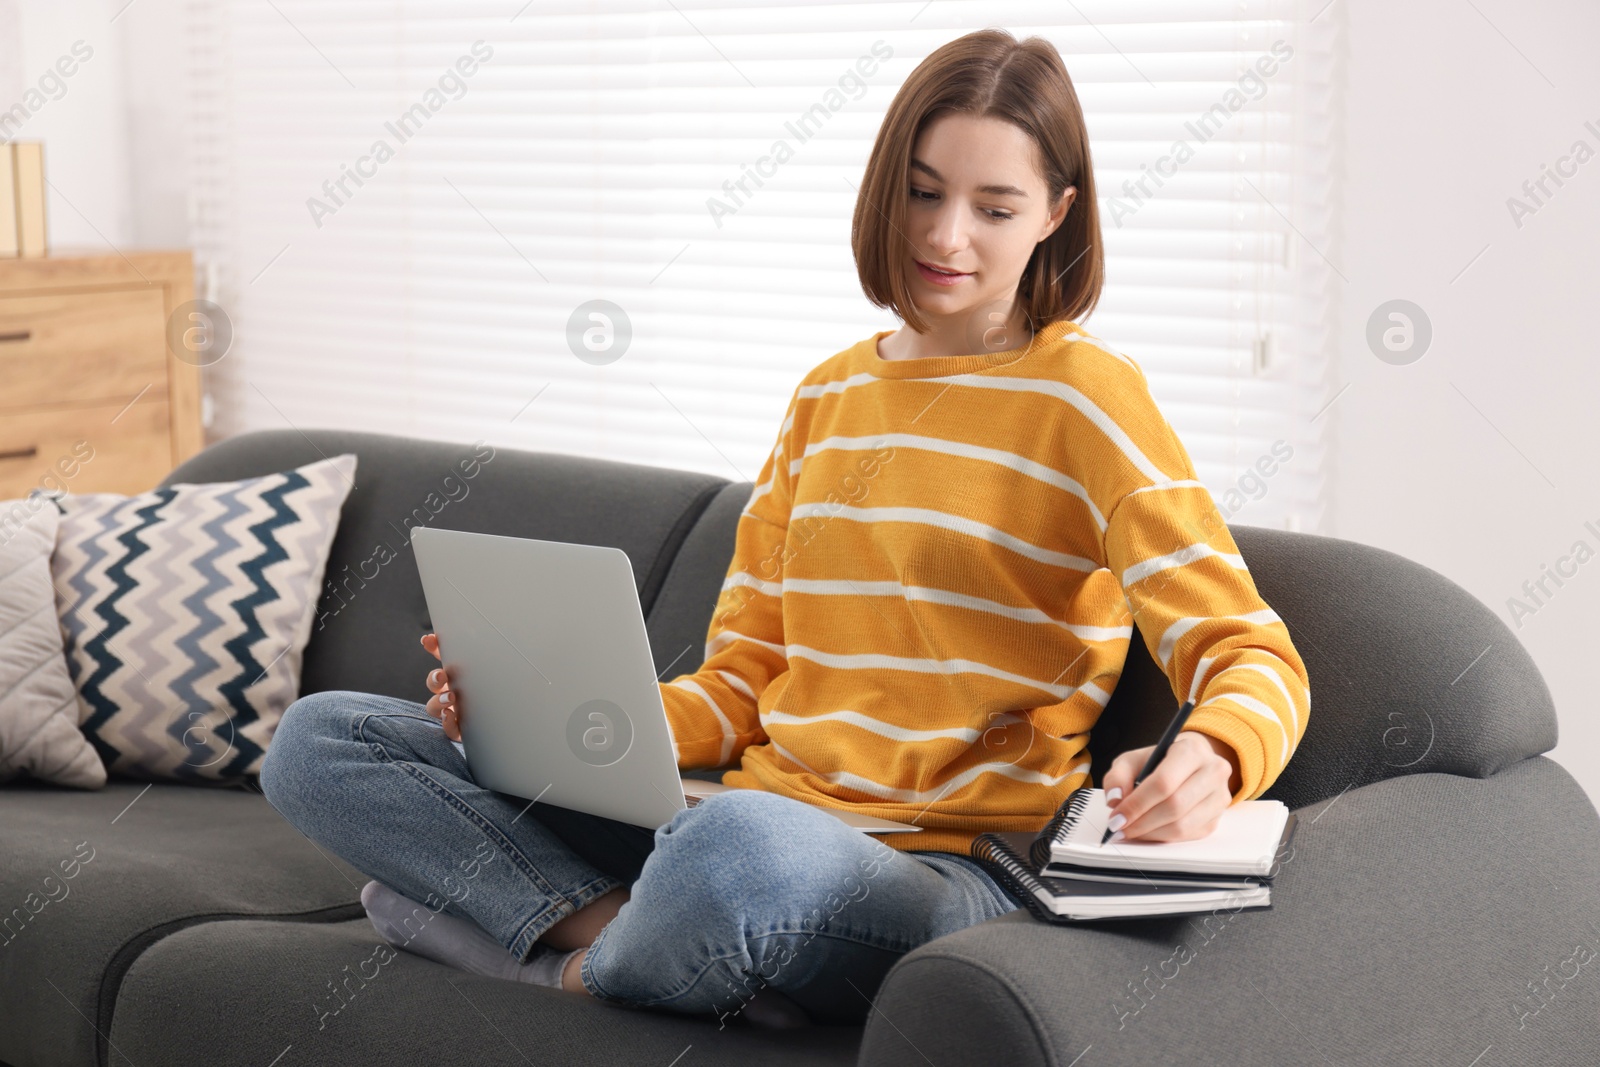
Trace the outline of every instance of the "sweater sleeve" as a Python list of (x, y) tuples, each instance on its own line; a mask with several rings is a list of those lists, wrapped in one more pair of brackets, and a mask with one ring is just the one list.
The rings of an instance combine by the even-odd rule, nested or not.
[(1154, 660), (1168, 676), (1177, 700), (1196, 704), (1185, 726), (1221, 741), (1235, 753), (1241, 778), (1234, 801), (1255, 799), (1273, 784), (1292, 756), (1307, 725), (1310, 705), (1309, 675), (1282, 619), (1262, 600), (1226, 524), (1181, 442), (1150, 396), (1142, 370), (1135, 385), (1127, 376), (1114, 406), (1114, 423), (1123, 431), (1118, 460), (1102, 469), (1112, 472), (1099, 488), (1109, 491), (1103, 558), (1122, 588), (1130, 613)]
[(792, 435), (797, 393), (737, 523), (734, 550), (707, 634), (702, 665), (697, 671), (676, 677), (660, 686), (680, 770), (722, 767), (737, 761), (744, 748), (768, 740), (757, 713), (759, 696), (769, 683), (788, 669), (781, 601), (788, 524), (792, 501), (792, 469), (800, 458), (793, 450)]
[(1254, 799), (1271, 786), (1291, 758), (1307, 723), (1310, 699), (1307, 671), (1281, 619), (1260, 597), (1227, 528), (1203, 485), (1167, 484), (1129, 494), (1110, 516), (1106, 539), (1107, 564), (1118, 577), (1147, 649), (1169, 678), (1178, 701), (1193, 700), (1195, 706), (1185, 726), (1221, 741), (1234, 750), (1241, 777), (1234, 801)]

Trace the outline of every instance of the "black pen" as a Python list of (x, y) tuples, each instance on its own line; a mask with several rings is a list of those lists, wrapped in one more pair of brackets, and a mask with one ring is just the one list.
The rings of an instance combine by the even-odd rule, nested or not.
[[(1151, 753), (1129, 790), (1130, 794), (1161, 761), (1165, 756), (1195, 706), (1192, 701), (1186, 701), (1179, 709), (1176, 715)], [(1102, 838), (1101, 845), (1107, 844), (1113, 832), (1108, 826)]]

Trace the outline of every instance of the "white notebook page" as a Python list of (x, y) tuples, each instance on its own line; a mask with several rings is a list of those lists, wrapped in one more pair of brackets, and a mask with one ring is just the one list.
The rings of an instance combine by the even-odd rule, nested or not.
[(1208, 837), (1191, 841), (1146, 843), (1124, 841), (1099, 845), (1111, 813), (1101, 789), (1095, 789), (1067, 841), (1052, 846), (1053, 861), (1096, 867), (1196, 873), (1264, 875), (1270, 873), (1289, 813), (1287, 806), (1276, 800), (1256, 800), (1233, 804), (1221, 815), (1217, 829)]

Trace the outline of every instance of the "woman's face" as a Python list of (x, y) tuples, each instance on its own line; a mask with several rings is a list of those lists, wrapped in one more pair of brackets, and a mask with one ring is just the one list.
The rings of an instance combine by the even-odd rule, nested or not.
[[(1035, 142), (1019, 128), (1002, 120), (948, 112), (932, 121), (919, 136), (913, 148), (908, 185), (906, 276), (915, 305), (931, 318), (952, 326), (998, 300), (1009, 304), (1036, 245), (1059, 226), (1076, 192), (1070, 187), (1051, 212), (1043, 176), (1037, 171)], [(955, 276), (938, 274), (932, 267), (958, 272)]]

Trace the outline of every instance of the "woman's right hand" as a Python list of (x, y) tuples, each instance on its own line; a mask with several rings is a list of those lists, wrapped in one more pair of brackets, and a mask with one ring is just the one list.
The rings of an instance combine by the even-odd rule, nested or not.
[(440, 719), (447, 737), (455, 742), (461, 740), (458, 711), (454, 693), (450, 689), (447, 671), (443, 667), (436, 633), (422, 635), (421, 642), (424, 648), (440, 660), (441, 666), (431, 671), (426, 680), (427, 687), (433, 694), (425, 706), (428, 714)]

